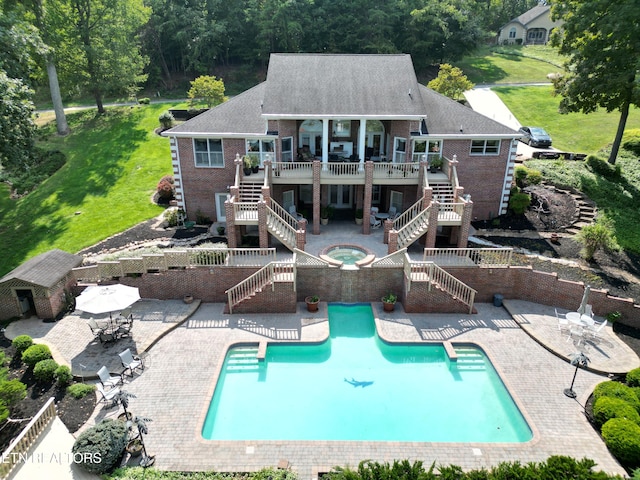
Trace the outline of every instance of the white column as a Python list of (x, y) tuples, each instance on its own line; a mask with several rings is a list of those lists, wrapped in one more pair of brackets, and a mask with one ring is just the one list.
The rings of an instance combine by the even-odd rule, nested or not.
[(323, 162), (322, 169), (326, 172), (328, 169), (329, 137), (329, 120), (325, 118), (326, 119), (322, 119), (322, 164)]
[(359, 162), (359, 171), (364, 171), (364, 164), (366, 148), (366, 119), (360, 119), (360, 126), (358, 144), (358, 153), (360, 161)]

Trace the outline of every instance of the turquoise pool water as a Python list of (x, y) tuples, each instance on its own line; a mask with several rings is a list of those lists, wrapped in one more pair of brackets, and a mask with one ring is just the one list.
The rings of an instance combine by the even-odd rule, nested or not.
[(256, 348), (232, 348), (227, 354), (202, 431), (204, 439), (223, 440), (328, 440), (438, 442), (524, 442), (532, 439), (531, 431), (488, 359), (481, 350), (467, 346), (456, 349), (460, 357), (457, 363), (450, 362), (442, 345), (387, 345), (378, 338), (370, 305), (331, 305), (329, 309), (331, 339), (320, 345), (288, 345), (268, 346), (265, 362), (255, 360)]

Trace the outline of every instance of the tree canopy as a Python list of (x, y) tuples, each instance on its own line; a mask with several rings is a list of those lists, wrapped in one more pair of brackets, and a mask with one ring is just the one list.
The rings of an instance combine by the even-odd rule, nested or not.
[(427, 87), (455, 100), (460, 99), (462, 95), (466, 90), (470, 90), (474, 85), (463, 73), (461, 69), (453, 67), (449, 64), (441, 64), (439, 70), (438, 77), (428, 83)]
[(200, 76), (191, 82), (191, 87), (188, 93), (188, 98), (192, 100), (192, 104), (199, 100), (205, 102), (208, 109), (225, 101), (224, 90), (225, 92), (225, 87), (223, 81), (213, 76)]
[(640, 26), (640, 11), (636, 0), (621, 0), (614, 2), (607, 0), (566, 0), (552, 5), (552, 18), (565, 20), (564, 26), (555, 33), (553, 41), (559, 48), (560, 53), (569, 56), (566, 66), (568, 74), (555, 83), (556, 92), (563, 96), (560, 105), (562, 112), (577, 112), (590, 113), (601, 107), (609, 111), (620, 110), (620, 119), (609, 160), (610, 164), (615, 162), (631, 105), (640, 105), (640, 37), (638, 33)]

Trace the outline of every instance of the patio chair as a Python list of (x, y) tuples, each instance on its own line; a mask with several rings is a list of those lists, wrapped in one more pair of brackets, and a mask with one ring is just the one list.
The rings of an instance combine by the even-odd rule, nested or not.
[(372, 214), (371, 216), (370, 214), (370, 224), (373, 229), (381, 227), (382, 224), (380, 220), (375, 217), (376, 216)]
[(584, 314), (590, 317), (593, 317), (594, 313), (593, 312), (593, 308), (591, 304), (587, 304), (585, 307), (585, 310)]
[(120, 324), (115, 332), (116, 338), (119, 338), (123, 336), (128, 336), (131, 334), (131, 330), (133, 325), (133, 321), (131, 320), (132, 321), (122, 323)]
[(106, 366), (102, 366), (97, 373), (99, 377), (100, 382), (104, 388), (108, 388), (111, 389), (115, 387), (119, 384), (123, 384), (123, 380), (121, 376), (117, 376), (111, 375)]
[(131, 308), (127, 308), (120, 312), (120, 314), (116, 320), (118, 324), (128, 323), (132, 323), (133, 321), (133, 317), (132, 313)]
[(144, 371), (144, 364), (141, 358), (133, 355), (129, 348), (119, 354), (124, 369), (123, 375), (128, 371), (130, 372), (130, 376), (133, 376), (135, 370), (139, 369), (140, 371)]
[(603, 330), (606, 326), (607, 325), (607, 321), (606, 319), (601, 322), (602, 323), (597, 324), (593, 324), (595, 325), (588, 329), (588, 335), (594, 339), (598, 339), (600, 336)]
[(558, 324), (558, 328), (561, 332), (566, 331), (569, 327), (569, 321), (565, 316), (558, 313), (557, 309), (558, 308), (554, 309)]
[(578, 325), (571, 325), (568, 337), (567, 338), (567, 342), (575, 337), (579, 338), (578, 339), (578, 344), (584, 341), (584, 328)]
[(295, 218), (299, 221), (304, 219), (304, 216), (301, 214), (297, 213), (295, 205), (291, 205), (289, 208), (289, 213)]
[(370, 213), (375, 216), (378, 212), (379, 214), (379, 208), (377, 207), (371, 207)]
[(95, 338), (99, 339), (104, 330), (104, 328), (99, 326), (96, 321), (92, 318), (88, 318), (90, 319), (87, 322), (88, 326), (90, 327), (91, 331)]
[(394, 220), (397, 216), (397, 210), (395, 206), (391, 206), (388, 211), (389, 218), (390, 220)]
[(111, 388), (110, 390), (105, 390), (102, 384), (98, 383), (100, 384), (96, 384), (96, 388), (101, 395), (101, 399), (99, 401), (106, 402), (104, 403), (112, 402), (113, 398), (120, 392), (120, 388), (118, 387)]

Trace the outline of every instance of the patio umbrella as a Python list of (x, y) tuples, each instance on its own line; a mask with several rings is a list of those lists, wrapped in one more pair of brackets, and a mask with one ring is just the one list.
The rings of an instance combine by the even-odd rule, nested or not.
[(76, 297), (76, 308), (88, 313), (97, 314), (111, 312), (125, 309), (140, 299), (138, 288), (118, 284), (105, 286), (91, 286), (85, 289), (80, 296)]
[(586, 305), (588, 304), (588, 300), (590, 291), (590, 287), (588, 284), (585, 288), (584, 292), (580, 306), (577, 311), (579, 313), (582, 315), (585, 314), (586, 310)]

